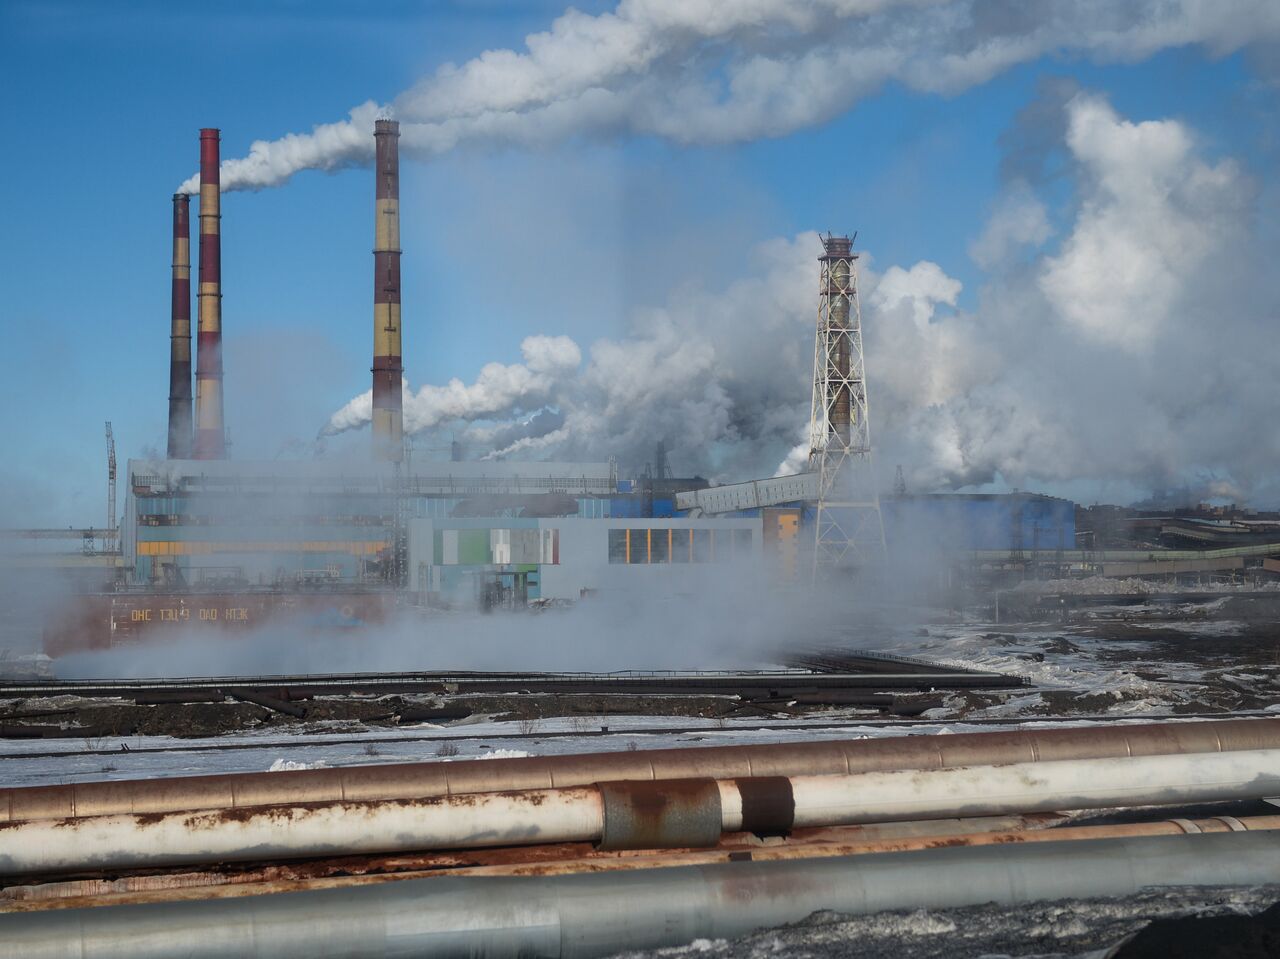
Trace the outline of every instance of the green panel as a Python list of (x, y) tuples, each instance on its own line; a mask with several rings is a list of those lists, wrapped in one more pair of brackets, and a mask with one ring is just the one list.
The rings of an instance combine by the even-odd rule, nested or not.
[(490, 540), (490, 531), (486, 529), (477, 529), (467, 530), (458, 530), (458, 564), (463, 565), (483, 565), (491, 563)]

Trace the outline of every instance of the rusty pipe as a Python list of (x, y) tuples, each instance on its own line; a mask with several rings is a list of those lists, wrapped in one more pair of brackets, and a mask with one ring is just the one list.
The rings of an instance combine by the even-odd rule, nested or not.
[[(761, 853), (761, 840), (746, 834), (725, 834), (716, 850), (602, 850), (588, 842), (376, 855), (345, 856), (299, 861), (255, 863), (234, 870), (223, 863), (194, 870), (143, 870), (0, 886), (0, 912), (42, 908), (61, 908), (74, 899), (100, 900), (108, 896), (128, 896), (130, 901), (172, 896), (175, 890), (217, 889), (208, 895), (252, 894), (323, 887), (344, 881), (369, 882), (442, 875), (556, 874), (602, 868), (618, 860), (655, 865), (701, 862), (729, 861), (729, 857), (742, 858), (744, 850)], [(968, 834), (1015, 836), (1029, 830), (1050, 830), (1068, 818), (1057, 814), (890, 823), (803, 830), (768, 848), (791, 851), (789, 855), (747, 858), (801, 858), (806, 856), (851, 854), (867, 846), (870, 851), (892, 851), (894, 840), (920, 840), (924, 848), (951, 843)], [(1265, 816), (1239, 820), (1244, 828), (1263, 829)], [(1228, 831), (1225, 822), (1213, 820), (1201, 832)]]
[(575, 786), (614, 780), (720, 779), (830, 774), (1078, 759), (1222, 752), (1280, 747), (1280, 719), (1249, 719), (1024, 730), (852, 740), (650, 750), (462, 762), (405, 763), (266, 773), (246, 773), (81, 783), (0, 789), (0, 822), (207, 809), (236, 809), (262, 805), (413, 798)]
[[(876, 827), (852, 827), (765, 846), (728, 842), (715, 849), (631, 852), (583, 851), (583, 844), (487, 850), (492, 862), (459, 866), (459, 853), (414, 857), (343, 859), (297, 864), (274, 864), (245, 872), (143, 873), (108, 879), (81, 879), (9, 886), (0, 890), (0, 913), (203, 898), (264, 895), (423, 878), (549, 876), (707, 865), (726, 862), (803, 860), (954, 847), (1235, 832), (1280, 830), (1279, 815), (1240, 818), (1225, 816), (1194, 820), (1176, 819), (1153, 822), (1037, 829), (1016, 828), (966, 832), (965, 826), (979, 824), (983, 820), (961, 820), (884, 824), (901, 833), (890, 837), (852, 838)], [(485, 852), (466, 853), (469, 858), (484, 860)], [(380, 869), (380, 863), (395, 864), (393, 869)]]
[(594, 786), (410, 800), (299, 804), (210, 812), (125, 815), (11, 823), (0, 828), (0, 874), (23, 875), (276, 858), (311, 858), (336, 855), (597, 841), (602, 850), (715, 847), (725, 831), (784, 835), (795, 828), (1134, 805), (1155, 805), (1263, 798), (1280, 794), (1280, 749), (1221, 753), (1086, 760), (814, 776), (600, 783)]
[(0, 915), (0, 959), (119, 959), (307, 956), (311, 959), (394, 955), (590, 957), (683, 944), (698, 938), (724, 938), (800, 920), (820, 909), (860, 916), (887, 910), (939, 909), (993, 902), (1007, 905), (1064, 898), (1128, 896), (1146, 887), (1251, 886), (1272, 882), (1280, 871), (1280, 833), (1260, 832), (1084, 840), (1080, 842), (960, 847), (792, 862), (737, 862), (657, 870), (546, 877), (444, 877), (270, 895)]

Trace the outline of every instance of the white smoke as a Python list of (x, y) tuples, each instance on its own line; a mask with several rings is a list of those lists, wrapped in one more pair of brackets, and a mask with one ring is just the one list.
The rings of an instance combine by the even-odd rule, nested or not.
[(869, 296), (868, 350), (872, 355), (873, 420), (891, 461), (912, 464), (914, 486), (981, 484), (1001, 480), (1015, 487), (1118, 480), (1139, 491), (1184, 484), (1207, 488), (1207, 479), (1254, 496), (1276, 498), (1280, 441), (1257, 424), (1267, 421), (1271, 328), (1280, 310), (1280, 289), (1258, 253), (1256, 184), (1235, 161), (1206, 159), (1193, 130), (1175, 119), (1130, 123), (1101, 96), (1079, 93), (1064, 104), (1061, 143), (1077, 188), (1064, 235), (1056, 248), (1042, 248), (1050, 233), (1044, 207), (1025, 182), (1013, 182), (972, 251), (977, 261), (993, 268), (973, 315), (948, 310), (937, 278), (927, 273), (902, 286), (911, 295), (911, 323), (883, 299), (883, 285)]
[[(368, 102), (353, 109), (348, 119), (253, 144), (247, 157), (224, 161), (220, 174), (223, 191), (272, 187), (304, 169), (333, 170), (373, 160), (372, 124), (382, 114), (400, 118), (403, 149), (412, 156), (431, 157), (468, 143), (539, 145), (577, 137), (656, 136), (682, 143), (726, 143), (780, 136), (833, 118), (890, 81), (918, 91), (951, 94), (984, 82), (1003, 71), (1050, 53), (1130, 63), (1164, 50), (1196, 43), (1215, 55), (1280, 39), (1280, 6), (1272, 0), (1234, 0), (1228, 10), (1207, 0), (1067, 0), (1035, 3), (1013, 0), (623, 0), (614, 11), (591, 16), (570, 8), (545, 31), (527, 36), (524, 51), (490, 50), (461, 65), (447, 64), (384, 107)], [(193, 193), (198, 185), (193, 176), (179, 190)]]
[[(1075, 183), (1075, 195), (1054, 212), (1029, 181), (1013, 180), (971, 246), (975, 260), (990, 269), (972, 312), (959, 308), (961, 284), (932, 261), (877, 269), (866, 254), (860, 270), (873, 440), (884, 479), (902, 462), (914, 490), (995, 483), (1030, 488), (1116, 480), (1139, 492), (1184, 484), (1279, 499), (1280, 434), (1262, 426), (1274, 417), (1273, 323), (1280, 317), (1280, 283), (1266, 264), (1257, 232), (1258, 190), (1249, 175), (1231, 159), (1207, 159), (1193, 131), (1178, 120), (1129, 122), (1099, 95), (1081, 93), (1057, 102), (1056, 144)], [(676, 471), (732, 481), (805, 465), (820, 239), (810, 233), (760, 244), (750, 255), (749, 274), (718, 290), (681, 288), (665, 306), (634, 313), (627, 335), (594, 343), (583, 366), (576, 345), (563, 338), (526, 343), (524, 364), (486, 367), (474, 383), (420, 389), (425, 408), (410, 427), (460, 428), (475, 454), (600, 459), (613, 455), (632, 468), (648, 463), (655, 441), (666, 440)], [(350, 419), (352, 407), (367, 422), (367, 396), (334, 415), (333, 429)]]
[[(517, 364), (488, 363), (482, 368), (475, 382), (469, 386), (455, 377), (443, 386), (426, 385), (414, 393), (403, 380), (403, 417), (405, 431), (414, 433), (433, 428), (447, 421), (472, 421), (496, 416), (507, 417), (540, 408), (548, 399), (554, 385), (580, 365), (582, 357), (577, 344), (567, 336), (537, 336), (526, 337), (521, 345), (524, 362)], [(353, 399), (331, 417), (321, 435), (332, 435), (363, 426), (370, 422), (372, 414), (372, 390)]]

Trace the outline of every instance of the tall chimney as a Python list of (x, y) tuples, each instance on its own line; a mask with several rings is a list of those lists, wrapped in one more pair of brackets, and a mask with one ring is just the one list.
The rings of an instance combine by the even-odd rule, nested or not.
[(200, 131), (200, 194), (199, 221), (200, 227), (196, 391), (194, 459), (225, 459), (225, 439), (223, 415), (221, 336), (220, 229), (219, 130), (207, 128)]
[(189, 195), (176, 193), (173, 197), (173, 238), (170, 383), (167, 455), (169, 459), (190, 459), (192, 450), (191, 320), (190, 301), (190, 252)]
[(399, 463), (403, 456), (400, 256), (398, 199), (399, 191), (398, 150), (399, 124), (391, 120), (376, 120), (375, 125), (376, 165), (376, 203), (374, 291), (374, 346), (372, 396), (373, 453), (375, 458)]
[(831, 371), (830, 383), (834, 394), (830, 407), (830, 426), (838, 436), (841, 444), (846, 446), (850, 443), (853, 409), (850, 379), (851, 369), (851, 344), (849, 340), (852, 281), (852, 240), (848, 237), (828, 236), (824, 239), (825, 255), (820, 259), (824, 262), (827, 281), (826, 295), (829, 306), (829, 326), (832, 332), (828, 361)]

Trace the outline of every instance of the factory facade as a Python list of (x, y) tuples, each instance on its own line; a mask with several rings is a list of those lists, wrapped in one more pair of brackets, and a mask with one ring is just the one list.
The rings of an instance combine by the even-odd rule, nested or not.
[[(842, 505), (822, 470), (726, 486), (671, 478), (661, 442), (651, 472), (637, 480), (620, 477), (613, 463), (414, 462), (406, 453), (401, 412), (402, 352), (398, 124), (382, 118), (375, 125), (371, 457), (360, 461), (228, 462), (223, 421), (219, 130), (205, 129), (200, 133), (199, 240), (196, 330), (191, 323), (192, 270), (189, 197), (174, 196), (168, 459), (130, 461), (120, 542), (123, 577), (134, 589), (405, 589), (429, 601), (498, 593), (530, 599), (571, 599), (586, 591), (635, 587), (675, 588), (723, 565), (766, 558), (783, 579), (793, 579), (810, 564), (802, 545), (836, 531), (841, 553), (853, 544), (847, 532), (858, 525), (880, 551), (927, 545), (948, 550), (1069, 548), (1074, 545), (1074, 508), (1065, 501), (1027, 495), (903, 497)], [(815, 367), (815, 395), (833, 404), (820, 418), (858, 464), (870, 458), (851, 239), (827, 237), (820, 292), (828, 333), (839, 333), (839, 343), (819, 353), (836, 365)], [(840, 509), (862, 511), (857, 524), (843, 518)]]
[(534, 519), (418, 519), (410, 522), (408, 588), (426, 604), (520, 605), (535, 600), (575, 600), (594, 593), (639, 592), (666, 596), (698, 589), (699, 585), (760, 566), (763, 544), (761, 518), (704, 519), (635, 517), (599, 518), (565, 517)]

